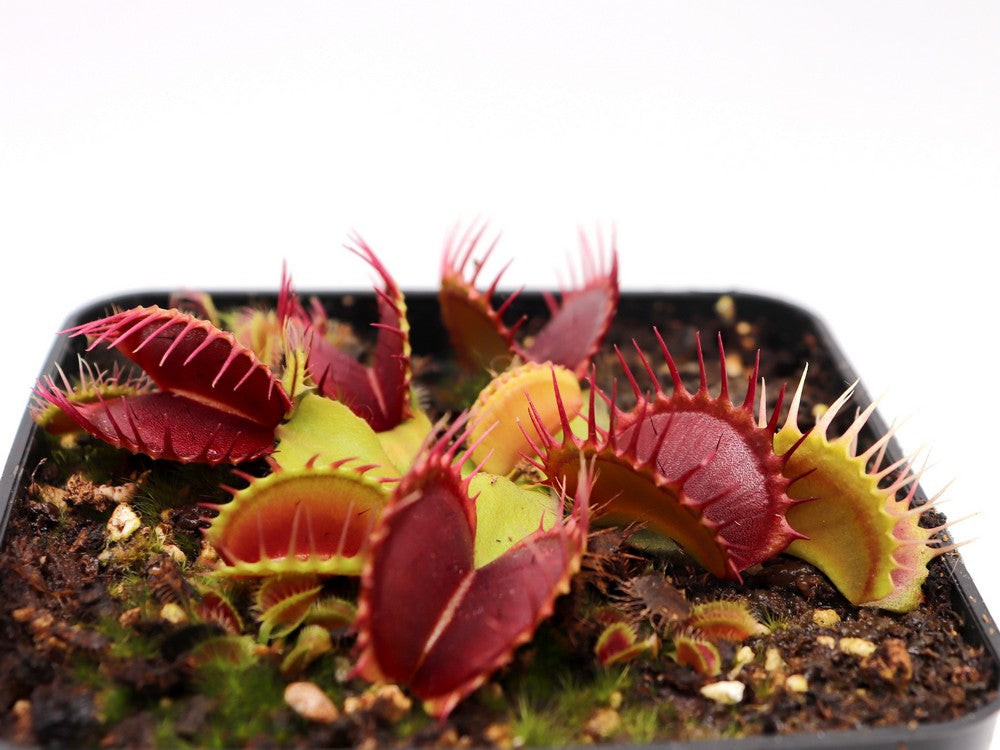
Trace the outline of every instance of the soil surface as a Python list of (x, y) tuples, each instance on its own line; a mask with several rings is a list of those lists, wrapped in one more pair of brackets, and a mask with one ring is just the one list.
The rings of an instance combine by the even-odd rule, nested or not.
[[(87, 439), (66, 448), (54, 441), (31, 467), (15, 499), (0, 558), (0, 737), (17, 745), (118, 747), (149, 746), (501, 746), (719, 737), (906, 725), (956, 718), (996, 698), (997, 674), (984, 648), (965, 640), (966, 624), (952, 606), (951, 552), (932, 561), (921, 607), (904, 615), (851, 606), (813, 566), (783, 555), (745, 572), (743, 582), (718, 581), (670, 545), (651, 545), (631, 529), (594, 532), (581, 574), (530, 643), (442, 723), (427, 719), (419, 705), (394, 685), (369, 685), (350, 676), (353, 636), (349, 627), (328, 626), (329, 646), (288, 666), (297, 634), (221, 653), (228, 623), (206, 615), (200, 585), (213, 560), (201, 537), (202, 502), (225, 503), (232, 470), (176, 466), (122, 453)], [(735, 306), (654, 298), (624, 305), (596, 366), (603, 387), (623, 374), (611, 346), (616, 343), (637, 374), (645, 372), (629, 341), (635, 336), (662, 379), (668, 377), (647, 321), (657, 321), (690, 389), (698, 386), (695, 331), (723, 334), (733, 401), (741, 402), (757, 348), (773, 408), (779, 383), (794, 384), (807, 360), (810, 371), (801, 414), (834, 400), (849, 379), (807, 320), (780, 315), (752, 300)], [(719, 600), (740, 603), (771, 632), (717, 645), (722, 673), (709, 677), (676, 660), (672, 642), (677, 612), (694, 603)], [(604, 602), (626, 613), (636, 633), (659, 643), (622, 665), (601, 667), (594, 647), (607, 623), (589, 615)], [(431, 353), (442, 349), (440, 340), (415, 336), (419, 383), (440, 412), (464, 408), (466, 393), (455, 387), (456, 365)], [(332, 701), (332, 712), (316, 717), (284, 693), (291, 681), (318, 686)], [(253, 596), (248, 587), (229, 592), (245, 633), (257, 637)], [(111, 515), (121, 503), (133, 508), (141, 526), (122, 541), (112, 541)], [(739, 701), (705, 697), (704, 687), (721, 682), (741, 684)], [(715, 341), (706, 341), (710, 390), (718, 393), (719, 368)], [(327, 591), (351, 598), (353, 582), (327, 582)], [(929, 510), (921, 524), (936, 528), (944, 519)], [(645, 576), (655, 576), (659, 589), (642, 588)], [(626, 409), (630, 388), (618, 388)], [(263, 473), (263, 464), (242, 468)], [(866, 429), (861, 444), (876, 436)]]

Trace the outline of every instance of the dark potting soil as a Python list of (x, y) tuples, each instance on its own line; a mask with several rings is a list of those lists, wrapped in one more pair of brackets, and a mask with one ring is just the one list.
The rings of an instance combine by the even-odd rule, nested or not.
[[(741, 583), (717, 580), (669, 545), (649, 548), (627, 532), (595, 531), (582, 571), (533, 640), (442, 723), (427, 719), (418, 704), (393, 686), (370, 686), (349, 676), (353, 637), (348, 627), (331, 630), (332, 650), (299, 669), (279, 669), (295, 637), (258, 645), (245, 655), (209, 659), (197, 648), (223, 631), (191, 616), (191, 606), (201, 598), (196, 584), (211, 562), (199, 532), (200, 502), (224, 502), (228, 497), (218, 486), (232, 482), (231, 470), (176, 465), (125, 454), (88, 439), (66, 448), (52, 441), (52, 453), (28, 468), (30, 479), (16, 494), (0, 560), (0, 740), (47, 746), (208, 746), (231, 747), (444, 745), (505, 747), (608, 741), (621, 743), (910, 725), (958, 718), (995, 698), (997, 680), (989, 657), (962, 637), (964, 624), (952, 605), (951, 552), (933, 560), (921, 607), (904, 615), (853, 606), (812, 566), (783, 555), (746, 572)], [(710, 388), (716, 394), (720, 376), (714, 334), (719, 331), (726, 342), (730, 392), (739, 403), (757, 350), (772, 409), (781, 383), (794, 387), (804, 362), (811, 364), (799, 422), (807, 422), (814, 406), (830, 403), (849, 384), (816, 333), (800, 323), (760, 316), (752, 302), (731, 307), (650, 297), (623, 305), (597, 363), (598, 380), (606, 389), (622, 371), (611, 346), (616, 344), (638, 377), (645, 372), (630, 342), (634, 336), (668, 389), (669, 378), (649, 323), (658, 324), (690, 389), (698, 386), (695, 331), (703, 331)], [(710, 678), (674, 661), (656, 608), (625, 584), (651, 572), (660, 574), (690, 601), (739, 600), (772, 631), (739, 644), (720, 644), (724, 673)], [(606, 670), (598, 665), (593, 650), (603, 625), (579, 612), (593, 610), (604, 598), (633, 612), (643, 635), (660, 629), (662, 648)], [(418, 380), (438, 414), (465, 408), (483, 382), (457, 389), (455, 363), (430, 353), (442, 350), (441, 341), (414, 336)], [(337, 715), (308, 721), (282, 699), (286, 682), (312, 681), (333, 698)], [(129, 500), (143, 524), (127, 541), (109, 541), (108, 518), (122, 498)], [(729, 678), (744, 685), (743, 698), (733, 705), (704, 697), (702, 687)], [(252, 595), (248, 587), (232, 592), (248, 634), (256, 637)], [(327, 586), (350, 598), (354, 583), (336, 580)], [(941, 515), (929, 510), (921, 522), (930, 528), (942, 524)], [(878, 436), (868, 429), (860, 437), (862, 445)], [(625, 409), (631, 389), (618, 388)]]

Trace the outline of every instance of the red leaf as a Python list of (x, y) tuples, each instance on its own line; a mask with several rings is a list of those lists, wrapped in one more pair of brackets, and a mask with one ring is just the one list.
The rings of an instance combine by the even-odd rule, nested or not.
[(94, 336), (90, 350), (105, 342), (108, 348), (115, 348), (141, 367), (162, 391), (75, 404), (70, 395), (58, 389), (50, 377), (37, 385), (36, 394), (58, 407), (84, 430), (113, 445), (137, 453), (184, 462), (237, 463), (270, 453), (273, 449), (273, 432), (292, 403), (277, 380), (250, 350), (238, 344), (232, 335), (188, 314), (154, 307), (139, 307), (70, 329), (67, 334)]
[(272, 428), (281, 421), (292, 403), (267, 367), (248, 349), (238, 344), (233, 336), (216, 328), (207, 322), (176, 310), (165, 310), (154, 306), (136, 308), (71, 329), (68, 333), (96, 337), (89, 350), (105, 342), (109, 348), (116, 348), (142, 368), (161, 389), (205, 403), (215, 408)]
[(609, 328), (617, 308), (619, 297), (617, 252), (612, 242), (610, 268), (605, 268), (603, 247), (599, 248), (600, 257), (595, 260), (585, 237), (581, 237), (584, 278), (582, 286), (562, 292), (560, 304), (550, 300), (553, 316), (539, 332), (530, 346), (518, 351), (527, 361), (556, 363), (574, 371), (578, 377), (583, 377)]
[[(725, 371), (726, 363), (720, 340), (720, 366), (723, 376), (719, 397), (709, 395), (703, 353), (698, 342), (700, 385), (695, 394), (687, 391), (665, 343), (654, 328), (673, 382), (673, 393), (667, 396), (652, 365), (636, 344), (637, 351), (654, 389), (652, 396), (644, 394), (624, 358), (618, 353), (637, 404), (628, 414), (617, 408), (615, 391), (611, 397), (597, 393), (612, 408), (608, 429), (598, 426), (592, 396), (586, 438), (575, 436), (567, 418), (559, 439), (535, 416), (532, 421), (537, 435), (538, 463), (549, 483), (565, 481), (572, 489), (578, 455), (582, 452), (598, 464), (598, 478), (594, 490), (595, 505), (600, 507), (603, 522), (623, 524), (640, 522), (653, 531), (672, 538), (715, 575), (739, 580), (740, 572), (780, 552), (801, 535), (790, 526), (784, 514), (796, 503), (785, 493), (790, 481), (782, 475), (783, 461), (772, 450), (775, 418), (761, 428), (754, 419), (756, 368), (750, 378), (747, 396), (741, 406), (735, 406), (729, 397)], [(591, 375), (591, 392), (598, 392)]]
[(468, 479), (462, 479), (458, 468), (466, 457), (454, 461), (454, 448), (445, 450), (443, 439), (399, 484), (377, 527), (369, 561), (363, 576), (358, 618), (360, 658), (357, 671), (369, 679), (385, 679), (408, 685), (432, 715), (444, 717), (497, 668), (509, 661), (515, 648), (530, 638), (539, 622), (551, 614), (555, 598), (567, 589), (570, 576), (578, 569), (586, 538), (590, 478), (580, 482), (573, 515), (547, 531), (537, 530), (482, 568), (474, 569), (475, 503), (468, 495)]
[(466, 366), (475, 369), (504, 370), (509, 363), (516, 345), (514, 339), (515, 332), (523, 322), (523, 318), (511, 327), (505, 326), (502, 315), (518, 296), (519, 292), (511, 293), (498, 308), (494, 308), (492, 299), (507, 266), (502, 267), (484, 292), (477, 290), (476, 281), (498, 242), (494, 240), (480, 258), (472, 259), (473, 254), (486, 229), (485, 225), (478, 228), (472, 226), (459, 238), (453, 233), (446, 244), (441, 267), (441, 285), (439, 300), (442, 319), (458, 358)]
[(502, 316), (518, 296), (519, 291), (509, 295), (499, 307), (493, 308), (493, 298), (506, 267), (502, 268), (484, 292), (476, 289), (476, 280), (496, 245), (496, 239), (478, 259), (471, 258), (487, 227), (471, 228), (459, 239), (450, 238), (443, 257), (441, 290), (439, 295), (442, 317), (460, 360), (471, 367), (503, 370), (515, 353), (526, 361), (540, 363), (550, 362), (566, 367), (582, 378), (608, 329), (616, 311), (619, 297), (617, 262), (617, 253), (612, 242), (609, 267), (601, 242), (596, 259), (585, 237), (581, 236), (583, 276), (582, 284), (563, 291), (560, 301), (546, 297), (552, 317), (542, 328), (529, 346), (521, 347), (514, 336), (525, 320), (525, 316), (508, 328)]
[[(367, 367), (337, 348), (315, 330), (310, 340), (308, 370), (323, 395), (343, 402), (356, 414), (364, 419), (377, 431), (385, 431), (395, 427), (410, 417), (410, 348), (404, 296), (394, 280), (373, 252), (360, 238), (355, 238), (356, 247), (348, 248), (370, 264), (382, 279), (382, 288), (375, 290), (380, 322), (372, 324), (378, 331), (372, 365)], [(295, 314), (300, 318), (305, 314), (296, 302)], [(291, 290), (285, 290), (282, 296), (292, 299)], [(294, 306), (287, 302), (290, 311)]]
[(39, 383), (35, 392), (58, 407), (82, 429), (116, 447), (162, 459), (176, 460), (183, 463), (196, 462), (213, 465), (251, 460), (270, 453), (273, 449), (273, 429), (176, 394), (157, 392), (75, 405), (49, 379), (47, 387)]
[(677, 662), (690, 667), (700, 674), (710, 677), (718, 675), (721, 671), (721, 658), (717, 649), (713, 644), (705, 640), (692, 636), (680, 635), (675, 638), (676, 656)]

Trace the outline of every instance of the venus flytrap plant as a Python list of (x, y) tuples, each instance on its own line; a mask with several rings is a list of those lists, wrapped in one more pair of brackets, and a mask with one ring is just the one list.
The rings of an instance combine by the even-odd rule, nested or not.
[[(952, 547), (937, 547), (913, 504), (917, 475), (906, 461), (881, 466), (888, 435), (859, 454), (856, 439), (873, 406), (839, 437), (829, 437), (830, 423), (850, 398), (850, 388), (807, 433), (797, 427), (802, 381), (779, 429), (780, 396), (769, 418), (757, 387), (759, 353), (740, 404), (730, 399), (725, 351), (719, 335), (720, 390), (712, 394), (700, 339), (696, 341), (698, 388), (689, 392), (662, 336), (653, 328), (671, 383), (665, 387), (645, 351), (634, 346), (650, 383), (646, 392), (616, 347), (635, 405), (621, 408), (617, 385), (602, 391), (593, 361), (618, 305), (617, 252), (582, 244), (583, 281), (548, 299), (550, 319), (522, 338), (525, 317), (506, 325), (518, 293), (492, 306), (502, 272), (481, 292), (475, 284), (495, 245), (473, 259), (486, 228), (451, 237), (442, 260), (441, 316), (460, 360), (493, 376), (464, 414), (434, 425), (414, 386), (405, 295), (379, 259), (360, 238), (349, 248), (375, 271), (377, 318), (371, 360), (357, 360), (352, 341), (316, 302), (303, 306), (284, 272), (275, 310), (216, 311), (208, 296), (188, 295), (184, 304), (194, 313), (148, 307), (119, 312), (67, 332), (120, 352), (145, 373), (139, 378), (82, 367), (79, 385), (47, 378), (36, 386), (38, 423), (56, 433), (78, 429), (128, 451), (180, 462), (257, 464), (232, 470), (245, 486), (227, 488), (231, 501), (206, 504), (205, 537), (219, 557), (214, 574), (218, 587), (257, 587), (258, 640), (293, 644), (286, 673), (299, 672), (329, 650), (318, 630), (352, 626), (357, 637), (355, 676), (403, 685), (440, 719), (511, 660), (570, 586), (586, 550), (590, 524), (629, 529), (594, 555), (580, 581), (621, 611), (623, 619), (602, 623), (594, 655), (603, 666), (656, 654), (661, 639), (671, 642), (675, 658), (706, 676), (720, 673), (719, 641), (741, 642), (765, 631), (744, 606), (728, 600), (692, 605), (658, 584), (659, 574), (632, 575), (617, 588), (607, 577), (644, 559), (627, 545), (636, 526), (669, 537), (710, 574), (739, 582), (744, 571), (787, 551), (817, 565), (852, 603), (900, 611), (917, 607), (929, 560)], [(208, 586), (195, 612), (232, 634), (246, 629), (234, 605)]]
[(861, 412), (840, 436), (830, 436), (831, 423), (851, 399), (856, 384), (850, 386), (819, 418), (814, 427), (804, 434), (798, 426), (798, 413), (807, 371), (803, 371), (784, 426), (774, 434), (775, 452), (787, 455), (786, 474), (794, 479), (788, 491), (794, 497), (812, 499), (789, 510), (789, 521), (807, 537), (793, 542), (786, 551), (819, 567), (851, 603), (904, 612), (914, 609), (922, 598), (921, 587), (928, 574), (927, 563), (957, 546), (935, 544), (934, 535), (948, 527), (926, 528), (919, 524), (921, 514), (935, 503), (914, 505), (919, 473), (912, 469), (913, 457), (904, 458), (888, 466), (884, 465), (885, 448), (894, 433), (892, 429), (859, 454), (857, 444), (859, 434), (873, 414), (877, 401)]
[[(657, 332), (663, 355), (672, 376), (674, 393), (666, 395), (643, 352), (638, 352), (654, 386), (653, 398), (645, 398), (625, 360), (621, 360), (638, 403), (628, 414), (618, 409), (615, 397), (602, 394), (591, 377), (591, 404), (586, 438), (574, 434), (565, 408), (559, 406), (563, 434), (559, 439), (546, 426), (537, 408), (532, 409), (534, 465), (552, 482), (572, 481), (572, 464), (580, 453), (596, 461), (599, 472), (594, 494), (598, 522), (617, 524), (640, 520), (649, 528), (673, 539), (705, 567), (719, 577), (739, 579), (741, 571), (779, 553), (800, 534), (789, 525), (785, 513), (796, 502), (785, 494), (789, 482), (782, 473), (783, 462), (770, 448), (778, 414), (762, 428), (753, 419), (756, 373), (751, 377), (745, 402), (737, 408), (730, 402), (725, 374), (725, 356), (720, 343), (720, 364), (724, 373), (719, 397), (709, 395), (705, 367), (699, 344), (700, 387), (694, 395), (686, 390), (669, 350)], [(597, 425), (594, 393), (612, 408), (607, 430)], [(558, 382), (552, 384), (557, 405), (563, 404)]]
[[(324, 352), (325, 364), (315, 389), (304, 389), (290, 418), (276, 429), (277, 446), (270, 461), (271, 473), (261, 479), (244, 475), (250, 487), (234, 493), (234, 501), (221, 506), (207, 533), (225, 563), (218, 572), (238, 576), (270, 576), (262, 586), (268, 590), (285, 590), (285, 580), (303, 580), (316, 575), (356, 575), (366, 560), (372, 564), (367, 541), (382, 539), (383, 501), (391, 501), (386, 487), (398, 481), (402, 488), (415, 483), (412, 446), (421, 434), (418, 421), (411, 415), (396, 422), (370, 419), (371, 408), (357, 408), (367, 396), (337, 400), (319, 395), (322, 382), (357, 383), (352, 370)], [(563, 537), (562, 510), (547, 491), (530, 490), (483, 470), (495, 450), (511, 452), (501, 439), (471, 474), (467, 471), (461, 485), (477, 499), (469, 522), (474, 531), (470, 553), (473, 569), (486, 579), (513, 557), (520, 562), (507, 574), (529, 587), (534, 576), (541, 575), (539, 610), (529, 609), (515, 630), (501, 634), (491, 661), (463, 678), (467, 686), (482, 681), (552, 608), (543, 604), (563, 590), (569, 574), (564, 571), (546, 584), (544, 558), (530, 558), (527, 565), (510, 546), (527, 545), (532, 553)], [(306, 602), (298, 592), (262, 609), (262, 638), (290, 633), (320, 590), (310, 586)], [(467, 688), (457, 685), (444, 697), (422, 687), (421, 677), (415, 674), (404, 679), (434, 714), (447, 715)], [(474, 457), (493, 429), (481, 408), (466, 457)], [(292, 330), (305, 319), (286, 282), (280, 304)], [(363, 586), (359, 619), (360, 643), (366, 645), (372, 619)], [(515, 382), (514, 394), (523, 388), (521, 372), (499, 379), (490, 392), (495, 406), (507, 383)], [(380, 651), (362, 650), (362, 674), (374, 675), (379, 652), (387, 659), (384, 643)], [(312, 347), (306, 355), (306, 383), (316, 382), (316, 361)], [(585, 538), (586, 499), (577, 498), (580, 509), (573, 527), (584, 525), (575, 538)], [(387, 293), (380, 296), (383, 310), (389, 309), (389, 299), (397, 299), (390, 312), (403, 311), (402, 300)], [(393, 545), (428, 544), (412, 530)], [(505, 411), (525, 401), (509, 395), (500, 408)], [(579, 550), (564, 561), (568, 570), (575, 571)], [(302, 327), (296, 339), (306, 341), (316, 333)], [(373, 481), (363, 475), (377, 469), (385, 475)], [(396, 288), (377, 261), (388, 290)], [(376, 622), (398, 619), (390, 613), (381, 613)], [(389, 333), (396, 335), (407, 327), (398, 323)], [(539, 366), (524, 367), (529, 379)], [(396, 585), (391, 572), (384, 586)], [(567, 370), (566, 384), (577, 384)], [(280, 630), (272, 620), (282, 614)], [(543, 378), (533, 380), (547, 384), (548, 368)], [(446, 452), (445, 443), (438, 443), (438, 452)], [(334, 395), (346, 395), (343, 386)], [(397, 386), (410, 387), (407, 379)], [(333, 460), (328, 467), (319, 462)]]
[(215, 548), (224, 564), (216, 571), (222, 575), (257, 577), (288, 574), (359, 575), (369, 546), (371, 531), (388, 498), (387, 483), (396, 479), (377, 476), (372, 465), (352, 466), (352, 459), (342, 459), (328, 465), (317, 465), (311, 462), (300, 468), (284, 469), (272, 461), (270, 474), (262, 478), (243, 475), (250, 485), (242, 490), (232, 490), (233, 500), (223, 505), (206, 506), (219, 512), (206, 531), (206, 538)]
[(608, 625), (601, 633), (595, 645), (594, 651), (600, 665), (604, 668), (625, 663), (641, 655), (649, 654), (655, 657), (659, 647), (659, 640), (654, 633), (640, 640), (638, 633), (633, 625), (623, 620)]
[(412, 416), (410, 387), (411, 377), (409, 331), (404, 297), (395, 281), (365, 242), (357, 237), (348, 249), (369, 264), (381, 279), (381, 287), (375, 287), (379, 321), (372, 324), (378, 332), (371, 364), (363, 365), (336, 345), (329, 336), (329, 322), (324, 313), (314, 308), (311, 314), (302, 307), (287, 280), (283, 285), (278, 310), (279, 319), (285, 324), (300, 329), (308, 339), (307, 371), (319, 394), (344, 403), (378, 431), (394, 428)]
[(617, 252), (613, 239), (608, 261), (603, 241), (599, 241), (596, 258), (585, 236), (581, 233), (583, 280), (578, 283), (574, 277), (558, 301), (553, 295), (545, 295), (551, 317), (530, 341), (518, 341), (517, 332), (528, 320), (522, 316), (510, 328), (503, 322), (504, 313), (512, 306), (519, 292), (509, 295), (499, 307), (494, 308), (493, 299), (503, 274), (510, 263), (504, 266), (483, 293), (476, 288), (478, 278), (497, 244), (495, 239), (480, 258), (472, 258), (486, 230), (485, 226), (471, 227), (459, 238), (455, 232), (449, 240), (442, 261), (440, 304), (442, 319), (449, 332), (458, 357), (472, 368), (502, 371), (514, 361), (544, 363), (548, 362), (571, 370), (582, 377), (605, 335), (615, 314), (619, 297)]
[(235, 635), (242, 633), (244, 626), (243, 620), (238, 611), (227, 596), (216, 588), (200, 585), (199, 588), (200, 600), (195, 604), (194, 611), (199, 620), (217, 625), (228, 634)]
[(274, 431), (292, 405), (280, 383), (249, 349), (239, 344), (232, 335), (186, 313), (154, 307), (137, 307), (66, 331), (71, 335), (93, 337), (88, 351), (102, 344), (123, 354), (143, 370), (158, 387), (130, 394), (102, 396), (99, 389), (93, 400), (83, 400), (59, 388), (50, 377), (36, 385), (36, 395), (57, 407), (85, 431), (117, 447), (156, 458), (212, 464), (245, 462), (272, 452)]
[[(470, 412), (470, 421), (474, 424), (469, 439), (478, 444), (471, 457), (474, 461), (484, 461), (483, 468), (493, 473), (508, 474), (524, 461), (524, 454), (530, 452), (531, 444), (521, 428), (536, 419), (550, 431), (562, 428), (560, 409), (571, 419), (580, 411), (583, 396), (579, 381), (572, 372), (558, 365), (528, 362), (511, 368), (497, 375), (479, 395)], [(559, 401), (552, 398), (552, 382), (558, 383)]]
[[(48, 392), (59, 390), (71, 405), (79, 407), (104, 401), (132, 396), (151, 391), (155, 385), (145, 376), (131, 377), (118, 366), (109, 371), (100, 370), (80, 357), (78, 361), (78, 376), (71, 380), (58, 364), (56, 368), (58, 380), (47, 378), (38, 386)], [(52, 435), (71, 436), (85, 432), (77, 420), (69, 416), (65, 410), (45, 396), (42, 392), (36, 389), (31, 401), (31, 412), (34, 422)]]
[[(672, 658), (704, 676), (716, 676), (722, 671), (722, 659), (716, 645), (723, 641), (739, 644), (751, 638), (769, 634), (769, 630), (752, 615), (746, 603), (731, 599), (721, 599), (692, 604), (688, 602), (683, 593), (659, 573), (648, 573), (615, 582), (618, 593), (611, 597), (614, 604), (596, 613), (600, 622), (609, 622), (598, 637), (594, 652), (602, 666), (621, 663), (646, 654), (655, 657), (660, 639), (672, 647)], [(640, 640), (639, 628), (654, 630), (652, 634)]]
[(515, 647), (529, 640), (537, 624), (551, 613), (556, 596), (567, 591), (570, 579), (579, 568), (588, 529), (590, 471), (581, 466), (571, 516), (565, 521), (560, 512), (553, 527), (546, 529), (543, 521), (526, 537), (514, 530), (492, 536), (503, 543), (503, 553), (477, 561), (478, 506), (488, 482), (475, 499), (469, 495), (475, 474), (463, 477), (461, 468), (475, 447), (475, 443), (462, 454), (457, 453), (463, 439), (453, 440), (458, 422), (424, 453), (414, 468), (401, 480), (380, 520), (363, 577), (358, 616), (358, 674), (370, 680), (387, 680), (406, 684), (432, 715), (444, 717), (492, 672), (510, 660)]
[(713, 677), (721, 673), (722, 667), (722, 659), (716, 646), (709, 640), (689, 634), (679, 634), (673, 640), (676, 661), (692, 669), (705, 677)]
[(689, 617), (674, 628), (673, 642), (677, 661), (690, 667), (707, 678), (721, 674), (723, 661), (717, 646), (722, 641), (739, 645), (752, 638), (766, 635), (771, 631), (753, 616), (744, 602), (734, 600), (720, 599), (693, 605)]
[(313, 574), (282, 574), (264, 578), (257, 591), (256, 604), (258, 619), (262, 624), (259, 635), (260, 639), (265, 642), (272, 638), (280, 638), (292, 632), (304, 622), (308, 614), (319, 598), (322, 591), (322, 587), (319, 577)]
[(693, 605), (691, 613), (685, 625), (711, 640), (741, 643), (752, 637), (765, 635), (771, 631), (754, 617), (744, 603), (731, 600), (714, 600)]

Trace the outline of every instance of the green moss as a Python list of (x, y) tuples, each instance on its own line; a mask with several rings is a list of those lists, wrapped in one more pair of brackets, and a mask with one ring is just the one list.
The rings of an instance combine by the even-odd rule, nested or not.
[(442, 372), (439, 384), (431, 387), (432, 393), (430, 399), (438, 411), (458, 413), (472, 405), (481, 391), (492, 379), (491, 373), (485, 370), (472, 373), (458, 369), (457, 365), (446, 366), (441, 362)]
[[(90, 657), (78, 654), (73, 661), (73, 674), (75, 682), (91, 689), (94, 693), (102, 725), (109, 729), (136, 713), (138, 700), (130, 688), (115, 681), (102, 666), (99, 662)], [(121, 653), (126, 650), (123, 643), (112, 640), (111, 654), (117, 650), (122, 658), (130, 658), (134, 653)], [(148, 648), (148, 643), (134, 650), (135, 655), (157, 650)], [(128, 644), (135, 648), (137, 639), (131, 638)], [(104, 632), (102, 627), (96, 628)]]
[(661, 725), (658, 707), (654, 705), (640, 705), (635, 707), (624, 708), (620, 713), (622, 718), (622, 730), (634, 742), (640, 744), (652, 742), (657, 736), (658, 730)]
[(639, 744), (650, 743), (657, 739), (675, 737), (678, 720), (678, 713), (676, 708), (672, 703), (658, 702), (637, 702), (633, 705), (625, 704), (620, 711), (622, 722), (622, 732), (634, 743)]
[(131, 715), (135, 712), (132, 691), (124, 686), (112, 684), (100, 693), (99, 702), (103, 723), (107, 727), (114, 726)]
[(764, 608), (761, 613), (759, 619), (760, 623), (766, 627), (772, 633), (788, 628), (790, 626), (790, 622), (788, 618), (784, 617), (768, 608)]
[[(344, 685), (338, 678), (338, 669), (342, 668), (343, 654), (339, 658), (335, 652), (323, 656), (310, 664), (305, 674), (305, 678), (321, 686), (330, 698), (338, 705), (342, 705), (347, 692)], [(366, 684), (358, 680), (357, 684), (363, 689)], [(353, 665), (353, 661), (349, 662)]]
[[(289, 712), (283, 701), (284, 681), (273, 664), (261, 662), (244, 669), (218, 661), (202, 667), (195, 680), (197, 691), (217, 701), (210, 715), (208, 724), (199, 735), (198, 743), (200, 747), (217, 748), (241, 746), (254, 737), (267, 734), (278, 745), (287, 740), (298, 719), (288, 716)], [(165, 736), (157, 738), (161, 745), (170, 746), (180, 744), (177, 738)], [(162, 729), (166, 735), (170, 730), (172, 721)]]
[(79, 472), (92, 482), (100, 484), (112, 481), (114, 478), (128, 473), (125, 469), (132, 457), (128, 454), (100, 441), (85, 437), (67, 444), (56, 437), (43, 433), (47, 439), (50, 447), (50, 458), (45, 468), (46, 478), (53, 483), (63, 481), (73, 474)]
[(117, 619), (106, 617), (99, 620), (95, 625), (95, 629), (110, 639), (108, 654), (115, 659), (153, 659), (158, 657), (160, 653), (160, 643), (158, 639), (141, 635), (135, 630), (122, 626)]
[(513, 735), (517, 741), (529, 746), (546, 746), (572, 744), (582, 740), (581, 730), (591, 716), (599, 709), (608, 707), (614, 694), (629, 690), (633, 678), (627, 668), (598, 671), (589, 676), (585, 673), (568, 676), (564, 670), (547, 670), (547, 679), (543, 678), (539, 669), (532, 669), (532, 678), (524, 680), (515, 696), (515, 710), (511, 722)]
[(393, 730), (395, 734), (399, 739), (404, 740), (412, 738), (432, 725), (433, 721), (426, 713), (418, 710), (414, 710), (405, 715), (400, 721), (393, 726)]
[(627, 666), (600, 669), (584, 664), (567, 667), (572, 660), (560, 633), (544, 625), (536, 636), (535, 647), (522, 653), (521, 668), (510, 671), (505, 692), (512, 696), (509, 722), (515, 742), (530, 746), (558, 746), (589, 741), (584, 733), (587, 722), (601, 709), (616, 708), (621, 718), (621, 727), (616, 736), (622, 741), (645, 743), (674, 735), (681, 720), (673, 704), (653, 700), (641, 691), (634, 672)]
[(551, 715), (543, 707), (539, 707), (523, 696), (517, 700), (515, 717), (511, 723), (512, 735), (516, 745), (532, 747), (538, 747), (570, 744), (572, 735), (564, 725), (562, 721)]
[(136, 607), (143, 607), (150, 601), (151, 597), (142, 575), (137, 570), (124, 570), (113, 585), (109, 589), (110, 595), (120, 603), (122, 610), (127, 610)]
[(200, 464), (176, 464), (172, 462), (163, 461), (156, 464), (155, 469), (142, 486), (132, 504), (134, 510), (147, 522), (153, 525), (158, 524), (164, 511), (189, 506), (197, 502), (225, 502), (230, 498), (219, 486), (234, 481), (229, 467), (211, 467)]

